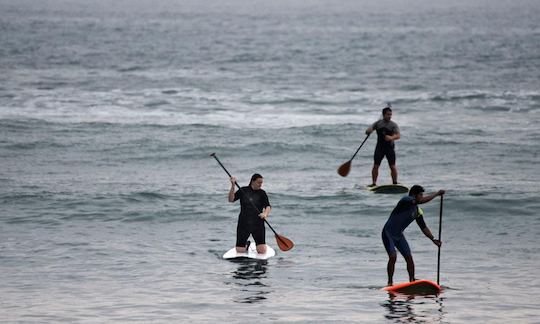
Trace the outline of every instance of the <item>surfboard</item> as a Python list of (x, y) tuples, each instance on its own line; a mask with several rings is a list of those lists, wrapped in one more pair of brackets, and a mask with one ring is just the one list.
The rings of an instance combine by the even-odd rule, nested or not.
[(409, 190), (409, 188), (401, 184), (385, 184), (387, 185), (371, 186), (366, 186), (366, 189), (373, 192), (378, 193), (390, 194), (407, 193)]
[(398, 293), (410, 295), (434, 295), (440, 293), (441, 289), (441, 286), (434, 282), (429, 280), (415, 280), (417, 281), (401, 283), (392, 286), (388, 286), (380, 289), (386, 291), (393, 293)]
[(276, 255), (275, 250), (268, 245), (266, 245), (266, 253), (262, 254), (257, 253), (256, 246), (255, 242), (251, 242), (249, 247), (246, 252), (242, 253), (237, 252), (235, 247), (229, 250), (223, 255), (223, 259), (240, 259), (245, 258), (262, 260), (266, 260)]

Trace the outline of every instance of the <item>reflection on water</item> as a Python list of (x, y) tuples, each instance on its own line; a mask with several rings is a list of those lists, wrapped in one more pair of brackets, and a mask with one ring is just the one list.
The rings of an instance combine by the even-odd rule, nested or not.
[(267, 299), (267, 296), (271, 291), (270, 287), (263, 282), (266, 277), (267, 265), (267, 260), (239, 260), (233, 262), (238, 263), (238, 268), (232, 272), (232, 284), (238, 287), (240, 292), (239, 296), (234, 297), (234, 302), (243, 303), (255, 303), (263, 301)]
[(445, 314), (443, 302), (444, 298), (437, 296), (430, 296), (398, 295), (390, 293), (387, 301), (384, 302), (380, 305), (387, 310), (385, 318), (394, 322), (421, 322), (432, 323), (443, 322)]

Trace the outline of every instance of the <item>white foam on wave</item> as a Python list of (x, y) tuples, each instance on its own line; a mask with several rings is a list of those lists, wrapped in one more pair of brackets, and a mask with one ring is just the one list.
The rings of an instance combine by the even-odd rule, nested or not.
[(338, 114), (311, 114), (307, 112), (291, 113), (260, 111), (256, 109), (252, 111), (241, 111), (227, 110), (203, 113), (174, 111), (159, 109), (148, 110), (136, 109), (115, 105), (104, 105), (83, 109), (70, 109), (65, 107), (54, 109), (39, 108), (13, 111), (6, 107), (0, 108), (0, 119), (40, 119), (48, 122), (63, 123), (100, 123), (158, 125), (166, 126), (183, 125), (199, 125), (220, 126), (234, 128), (282, 128), (301, 127), (319, 125), (330, 125), (354, 123), (365, 124), (372, 122), (374, 118), (368, 118), (364, 115)]
[[(284, 93), (277, 91), (264, 91), (253, 89), (246, 89), (231, 93), (217, 91), (209, 92), (198, 89), (168, 89), (166, 93), (160, 88), (127, 91), (119, 89), (112, 89), (108, 91), (82, 91), (71, 88), (63, 88), (52, 91), (31, 90), (20, 92), (12, 102), (13, 106), (0, 107), (0, 118), (9, 119), (38, 119), (50, 122), (63, 123), (98, 123), (160, 125), (166, 126), (195, 124), (236, 128), (269, 128), (273, 129), (322, 125), (332, 125), (353, 124), (368, 125), (380, 117), (380, 110), (388, 97), (396, 100), (394, 119), (401, 126), (418, 125), (419, 120), (427, 122), (436, 117), (435, 123), (441, 118), (441, 114), (447, 115), (449, 122), (457, 107), (448, 107), (452, 102), (433, 102), (434, 95), (421, 91), (389, 91), (357, 92), (351, 91), (329, 92), (325, 91), (311, 92), (289, 90)], [(468, 98), (469, 104), (459, 104), (463, 108), (475, 104), (502, 107), (509, 106), (508, 96), (513, 101), (516, 96), (534, 97), (536, 93), (490, 94), (471, 92), (452, 94), (448, 97)], [(506, 111), (499, 109), (502, 118), (506, 118)], [(497, 111), (487, 106), (487, 110)], [(468, 110), (467, 115), (475, 114)], [(438, 114), (430, 114), (436, 110)]]
[[(377, 113), (367, 112), (365, 108), (349, 108), (340, 103), (320, 105), (316, 103), (300, 103), (284, 100), (280, 103), (257, 103), (258, 99), (271, 97), (267, 94), (251, 96), (241, 93), (232, 94), (222, 93), (202, 93), (198, 91), (176, 91), (168, 96), (164, 96), (161, 88), (128, 93), (115, 89), (105, 92), (82, 92), (71, 89), (63, 89), (54, 91), (34, 91), (22, 94), (16, 99), (14, 107), (0, 107), (0, 118), (9, 119), (40, 119), (48, 122), (65, 123), (99, 123), (165, 125), (191, 125), (196, 124), (237, 128), (287, 128), (329, 124), (370, 123), (377, 118)], [(159, 105), (154, 104), (159, 97)]]

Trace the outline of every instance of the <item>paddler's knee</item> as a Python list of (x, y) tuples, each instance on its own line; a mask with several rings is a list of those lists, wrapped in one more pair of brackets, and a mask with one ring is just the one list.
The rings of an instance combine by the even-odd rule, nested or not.
[(266, 252), (266, 244), (258, 244), (256, 248), (258, 253), (261, 254), (267, 253)]

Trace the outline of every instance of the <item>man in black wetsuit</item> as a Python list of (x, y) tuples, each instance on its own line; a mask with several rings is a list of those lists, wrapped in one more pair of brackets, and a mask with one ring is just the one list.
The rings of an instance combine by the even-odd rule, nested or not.
[(254, 174), (251, 178), (249, 185), (241, 188), (235, 192), (236, 177), (230, 177), (231, 186), (228, 197), (229, 202), (240, 200), (241, 209), (239, 216), (237, 228), (236, 251), (240, 253), (246, 252), (246, 242), (251, 234), (255, 241), (258, 253), (262, 254), (266, 253), (265, 234), (265, 226), (264, 221), (268, 216), (271, 210), (268, 197), (265, 191), (261, 189), (263, 182), (263, 177), (259, 174)]
[(386, 156), (391, 172), (393, 184), (397, 184), (398, 173), (396, 165), (396, 158), (394, 148), (394, 141), (400, 139), (400, 131), (398, 126), (395, 122), (391, 121), (392, 111), (390, 104), (382, 110), (383, 118), (372, 124), (365, 132), (368, 135), (375, 131), (377, 132), (377, 143), (374, 155), (374, 164), (372, 170), (372, 184), (369, 186), (376, 186), (376, 182), (378, 177), (378, 170), (383, 158)]

